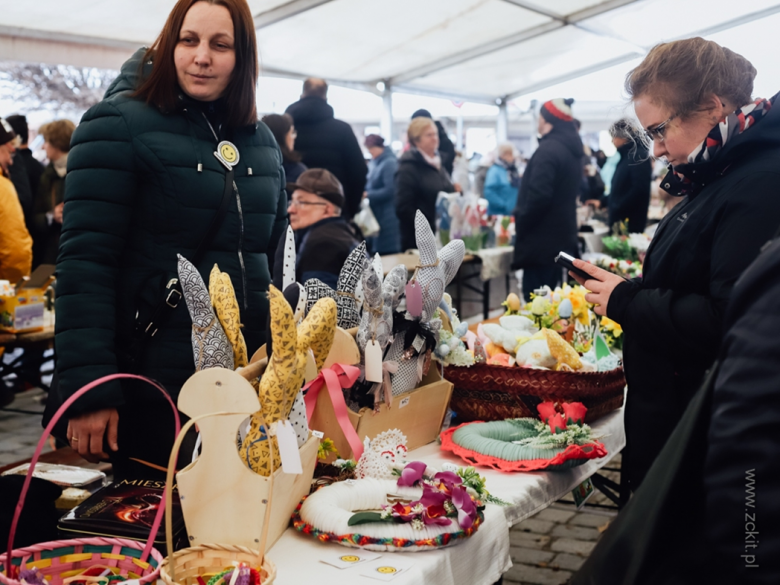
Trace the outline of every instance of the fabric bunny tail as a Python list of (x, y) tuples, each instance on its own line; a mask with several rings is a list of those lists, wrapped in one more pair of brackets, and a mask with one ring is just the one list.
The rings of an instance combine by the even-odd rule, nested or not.
[(239, 308), (230, 276), (226, 273), (220, 271), (216, 263), (211, 272), (209, 280), (209, 291), (214, 310), (233, 350), (234, 364), (235, 368), (247, 366), (248, 362), (248, 352), (244, 337), (241, 331), (240, 314)]
[(228, 369), (234, 369), (233, 349), (221, 325), (214, 312), (206, 285), (197, 269), (187, 259), (177, 254), (179, 279), (184, 297), (192, 320), (192, 341), (195, 369), (200, 370), (215, 367), (224, 367)]

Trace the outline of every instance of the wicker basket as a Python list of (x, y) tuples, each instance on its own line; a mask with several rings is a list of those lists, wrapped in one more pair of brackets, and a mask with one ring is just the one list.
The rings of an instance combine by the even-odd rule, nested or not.
[(163, 557), (153, 546), (165, 506), (160, 506), (151, 528), (147, 543), (122, 538), (104, 537), (93, 537), (46, 542), (19, 549), (13, 549), (14, 537), (35, 467), (50, 434), (56, 424), (72, 404), (83, 395), (99, 385), (113, 380), (126, 379), (140, 380), (153, 386), (163, 394), (173, 411), (176, 431), (181, 427), (177, 409), (163, 387), (150, 379), (131, 374), (113, 374), (94, 381), (78, 390), (65, 401), (54, 415), (42, 434), (28, 469), (12, 522), (8, 542), (8, 551), (0, 556), (0, 585), (20, 585), (19, 574), (21, 570), (35, 568), (40, 570), (51, 585), (61, 585), (63, 581), (93, 566), (110, 567), (113, 573), (137, 581), (138, 585), (157, 582)]
[[(270, 483), (259, 551), (240, 546), (227, 544), (202, 544), (177, 551), (164, 559), (160, 569), (160, 578), (168, 585), (200, 585), (198, 577), (207, 574), (218, 574), (235, 562), (240, 562), (256, 568), (260, 571), (260, 585), (271, 585), (276, 577), (276, 567), (269, 559), (265, 558), (265, 553), (272, 506), (274, 473), (272, 456), (270, 462)], [(166, 496), (170, 500), (170, 487), (173, 483), (173, 475), (174, 465), (183, 439), (190, 427), (206, 417), (235, 414), (225, 412), (204, 415), (193, 418), (185, 424), (175, 442), (170, 457), (166, 482)], [(172, 516), (170, 512), (171, 503), (167, 501), (166, 526), (166, 538), (169, 551), (173, 550)], [(264, 420), (262, 427), (267, 435), (267, 427)]]
[(443, 376), (455, 385), (450, 406), (458, 415), (458, 422), (503, 420), (509, 418), (538, 417), (536, 406), (543, 401), (581, 402), (588, 408), (585, 422), (589, 422), (623, 406), (625, 381), (622, 367), (606, 372), (559, 372), (548, 370), (490, 365), (482, 363), (467, 367), (447, 366)]

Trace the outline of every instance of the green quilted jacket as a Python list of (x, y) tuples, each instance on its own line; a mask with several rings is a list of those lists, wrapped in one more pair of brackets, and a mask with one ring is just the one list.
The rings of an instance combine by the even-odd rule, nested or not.
[[(85, 384), (102, 376), (131, 370), (126, 352), (132, 336), (136, 312), (148, 317), (163, 297), (165, 284), (176, 275), (177, 254), (192, 258), (219, 207), (224, 188), (226, 170), (214, 156), (217, 143), (207, 118), (196, 102), (183, 98), (175, 112), (165, 113), (129, 96), (137, 85), (143, 50), (139, 50), (124, 66), (102, 101), (86, 113), (74, 134), (69, 155), (63, 226), (57, 265), (56, 334), (55, 340), (60, 396), (65, 399)], [(241, 155), (235, 170), (236, 187), (226, 217), (198, 268), (205, 281), (215, 263), (232, 277), (250, 356), (264, 341), (268, 310), (267, 294), (275, 248), (287, 225), (285, 182), (280, 151), (270, 130), (260, 122), (227, 133)], [(190, 318), (183, 299), (159, 331), (146, 343), (137, 372), (161, 382), (175, 400), (183, 383), (194, 373)], [(161, 400), (140, 384), (111, 382), (94, 390), (75, 403), (71, 413), (121, 406), (128, 400)], [(148, 74), (152, 63), (145, 63), (143, 74)]]

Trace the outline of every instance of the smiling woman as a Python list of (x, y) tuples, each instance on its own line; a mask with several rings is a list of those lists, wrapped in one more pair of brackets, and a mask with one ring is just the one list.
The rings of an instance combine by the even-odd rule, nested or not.
[[(85, 384), (108, 373), (133, 372), (159, 380), (175, 399), (182, 384), (195, 371), (191, 341), (192, 324), (185, 308), (176, 306), (177, 253), (191, 260), (205, 280), (215, 263), (230, 278), (235, 289), (245, 340), (251, 354), (264, 343), (268, 308), (267, 293), (276, 244), (286, 228), (286, 198), (280, 151), (270, 130), (256, 119), (255, 90), (258, 71), (254, 23), (246, 0), (178, 0), (153, 47), (139, 50), (124, 66), (102, 101), (87, 112), (73, 135), (65, 194), (64, 218), (58, 264), (57, 328), (55, 342), (58, 358), (52, 399), (65, 399)], [(160, 401), (132, 383), (112, 382), (73, 404), (68, 430), (60, 433), (81, 455), (91, 460), (111, 458), (115, 477), (153, 477), (155, 471), (132, 464), (131, 458), (165, 467), (174, 437), (168, 414), (159, 408)], [(143, 419), (143, 432), (136, 426)]]

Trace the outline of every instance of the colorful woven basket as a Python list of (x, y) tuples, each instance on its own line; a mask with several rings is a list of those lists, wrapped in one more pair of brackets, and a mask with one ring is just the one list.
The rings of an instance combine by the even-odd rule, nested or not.
[(563, 449), (539, 449), (514, 444), (510, 441), (526, 437), (518, 435), (518, 427), (507, 421), (479, 422), (466, 423), (446, 430), (441, 435), (441, 449), (453, 453), (470, 465), (485, 466), (501, 471), (540, 471), (567, 470), (585, 463), (589, 460), (608, 455), (604, 445), (597, 441), (583, 446), (571, 445)]
[(623, 406), (625, 381), (622, 367), (606, 372), (570, 372), (492, 365), (481, 363), (469, 367), (447, 366), (443, 376), (455, 385), (450, 406), (457, 413), (459, 421), (489, 421), (528, 417), (536, 418), (538, 404), (545, 401), (562, 402), (580, 401), (588, 408), (585, 422), (589, 422)]
[(158, 580), (163, 557), (153, 546), (153, 540), (160, 526), (165, 509), (165, 504), (160, 506), (151, 528), (148, 543), (143, 543), (127, 539), (98, 537), (47, 542), (19, 549), (13, 551), (13, 541), (35, 467), (52, 429), (69, 407), (84, 394), (105, 382), (121, 379), (135, 379), (151, 384), (164, 395), (174, 412), (176, 432), (181, 428), (178, 411), (164, 388), (155, 382), (144, 377), (130, 374), (114, 374), (99, 379), (83, 387), (66, 400), (52, 418), (42, 434), (30, 464), (15, 511), (8, 540), (8, 551), (0, 557), (0, 582), (4, 585), (21, 585), (19, 580), (20, 572), (26, 569), (39, 569), (51, 585), (61, 585), (63, 580), (78, 574), (93, 566), (109, 568), (113, 574), (136, 580), (141, 585)]

